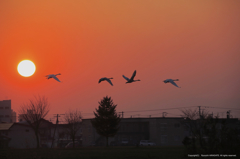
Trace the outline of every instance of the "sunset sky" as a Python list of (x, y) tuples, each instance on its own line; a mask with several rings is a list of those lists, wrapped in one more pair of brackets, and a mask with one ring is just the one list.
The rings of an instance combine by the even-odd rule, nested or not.
[[(167, 112), (167, 118), (182, 114), (179, 110), (170, 108), (190, 107), (194, 109), (198, 106), (218, 107), (227, 109), (208, 108), (202, 107), (207, 111), (226, 116), (226, 111), (231, 109), (231, 116), (240, 118), (240, 5), (240, 1), (234, 0), (225, 1), (221, 0), (198, 0), (194, 1), (178, 0), (99, 0), (53, 0), (49, 1), (15, 0), (10, 1), (2, 0), (0, 4), (0, 100), (12, 99), (12, 110), (18, 112), (20, 106), (36, 95), (46, 96), (50, 104), (50, 110), (47, 119), (58, 113), (62, 114), (69, 109), (77, 109), (81, 111), (84, 118), (94, 117), (92, 112), (98, 107), (98, 102), (106, 95), (111, 96), (117, 107), (117, 112), (124, 111), (124, 117), (136, 116), (138, 113), (140, 117), (149, 115), (162, 117), (162, 112)], [(17, 66), (19, 62), (28, 58), (36, 64), (36, 71), (34, 75), (29, 77), (22, 77), (17, 71)], [(122, 74), (130, 78), (134, 70), (137, 70), (136, 78), (142, 81), (126, 84)], [(113, 77), (113, 87), (105, 81), (98, 85), (98, 80), (102, 77)], [(56, 74), (61, 73), (58, 78), (64, 82), (60, 83), (53, 79), (47, 80), (45, 76), (49, 74)], [(169, 78), (180, 80), (176, 82), (181, 88), (174, 87), (171, 83), (166, 84), (162, 81)], [(142, 110), (154, 110), (156, 109), (170, 109), (166, 110), (135, 112)]]

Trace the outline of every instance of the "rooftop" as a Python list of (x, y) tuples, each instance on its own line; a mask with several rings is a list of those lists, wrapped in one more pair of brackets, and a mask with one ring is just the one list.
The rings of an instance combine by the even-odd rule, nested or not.
[(7, 130), (15, 123), (0, 123), (0, 130)]

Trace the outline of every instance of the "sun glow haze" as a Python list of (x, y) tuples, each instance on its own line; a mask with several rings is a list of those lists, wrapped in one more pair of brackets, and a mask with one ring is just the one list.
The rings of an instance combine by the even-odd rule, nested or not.
[[(113, 99), (114, 104), (117, 104), (117, 112), (124, 112), (124, 117), (162, 117), (161, 109), (170, 108), (180, 108), (176, 109), (163, 110), (168, 113), (167, 117), (178, 117), (182, 115), (180, 107), (196, 106), (210, 106), (203, 111), (213, 112), (214, 117), (218, 112), (221, 118), (226, 117), (226, 111), (230, 108), (240, 109), (240, 78), (239, 74), (240, 62), (240, 48), (239, 44), (240, 38), (240, 1), (181, 1), (177, 0), (167, 1), (156, 0), (146, 1), (133, 0), (69, 1), (64, 0), (40, 1), (25, 1), (14, 0), (10, 1), (0, 1), (0, 97), (0, 101), (7, 98), (12, 100), (12, 109), (15, 111), (19, 110), (21, 104), (25, 103), (35, 95), (43, 95), (48, 98), (51, 105), (51, 110), (45, 119), (49, 120), (55, 114), (63, 114), (69, 109), (81, 109), (84, 118), (94, 118), (93, 111), (97, 108), (100, 100), (107, 95)], [(37, 68), (32, 76), (26, 76), (28, 71), (35, 68), (29, 67), (19, 70), (18, 65), (22, 60), (31, 60)], [(133, 71), (137, 69), (136, 78), (142, 81), (125, 85), (126, 81), (121, 75), (131, 78)], [(52, 79), (47, 80), (45, 76), (49, 74), (58, 74), (62, 74), (59, 78), (64, 83), (60, 83)], [(98, 80), (103, 77), (113, 77), (113, 87), (105, 81), (99, 84)], [(162, 81), (171, 78), (180, 80), (176, 83), (181, 89)], [(231, 116), (240, 118), (240, 110), (236, 111), (231, 110)], [(151, 111), (133, 112), (144, 110), (156, 110), (160, 111)], [(209, 107), (221, 107), (226, 109), (218, 109)]]
[(33, 62), (29, 60), (24, 60), (22, 61), (18, 64), (18, 65), (17, 69), (20, 75), (25, 77), (29, 77), (29, 76), (33, 75), (36, 69), (36, 68)]

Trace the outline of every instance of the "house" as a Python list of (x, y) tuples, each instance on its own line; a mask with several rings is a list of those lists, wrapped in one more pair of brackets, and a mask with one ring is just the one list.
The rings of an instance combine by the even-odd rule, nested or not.
[[(33, 129), (29, 125), (26, 121), (21, 121), (23, 122), (15, 123), (0, 123), (0, 147), (21, 148), (21, 149), (26, 148), (35, 148), (37, 147), (37, 143), (35, 133)], [(51, 146), (54, 147), (63, 147), (67, 144), (72, 141), (68, 133), (67, 132), (67, 128), (68, 124), (54, 124), (45, 119), (41, 119), (41, 123), (39, 129), (39, 137), (40, 147), (50, 148)], [(76, 135), (76, 141), (78, 141), (81, 145), (81, 130), (79, 130)]]
[(29, 125), (18, 123), (1, 123), (0, 126), (0, 135), (3, 136), (9, 140), (8, 145), (8, 147), (13, 148), (36, 148), (37, 143), (34, 131), (33, 131)]
[(7, 148), (8, 148), (8, 145), (11, 139), (11, 138), (5, 135), (1, 135), (0, 133), (0, 149)]

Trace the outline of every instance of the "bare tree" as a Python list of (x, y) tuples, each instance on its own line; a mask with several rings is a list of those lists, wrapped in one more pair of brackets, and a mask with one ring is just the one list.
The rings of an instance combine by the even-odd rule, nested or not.
[(79, 130), (80, 130), (82, 119), (81, 112), (77, 110), (69, 110), (69, 111), (65, 113), (65, 121), (67, 124), (67, 133), (70, 137), (72, 139), (73, 145), (73, 149), (75, 146), (75, 142), (76, 136)]
[(202, 112), (203, 113), (199, 112), (196, 108), (195, 110), (189, 109), (184, 109), (186, 110), (181, 110), (182, 114), (181, 116), (187, 119), (185, 120), (187, 121), (184, 121), (185, 126), (187, 126), (190, 131), (191, 135), (195, 137), (196, 137), (196, 134), (200, 134), (198, 133), (202, 130), (200, 130), (202, 127), (204, 123), (201, 121), (210, 117), (210, 116), (208, 111)]
[(34, 131), (36, 136), (37, 144), (37, 148), (41, 147), (40, 146), (39, 137), (39, 128), (41, 124), (42, 120), (48, 113), (50, 108), (49, 107), (48, 101), (46, 97), (42, 96), (44, 97), (39, 96), (35, 96), (34, 99), (30, 99), (28, 103), (24, 104), (21, 106), (19, 111), (21, 118), (27, 122)]
[[(205, 123), (206, 119), (210, 117), (209, 112), (199, 112), (196, 108), (195, 110), (189, 109), (184, 109), (186, 110), (181, 110), (182, 114), (181, 116), (187, 119), (184, 122), (185, 127), (190, 131), (190, 133), (193, 143), (193, 145), (195, 145), (195, 139), (198, 139), (201, 147), (202, 146), (203, 148), (203, 127)], [(193, 146), (194, 147), (195, 149), (195, 146)]]
[(187, 118), (192, 119), (190, 120), (202, 119), (200, 118), (205, 119), (210, 115), (208, 111), (204, 111), (200, 112), (196, 109), (192, 110), (193, 109), (183, 109), (185, 110), (181, 110), (182, 114), (181, 116)]
[(190, 120), (194, 120), (198, 119), (198, 111), (196, 108), (195, 110), (189, 109), (183, 109), (185, 110), (181, 110), (182, 114), (181, 116), (187, 118), (192, 119)]
[(187, 118), (184, 122), (184, 124), (191, 134), (191, 138), (187, 137), (183, 140), (183, 144), (186, 146), (188, 153), (202, 153), (206, 154), (225, 153), (233, 153), (237, 152), (236, 147), (239, 146), (239, 142), (237, 130), (237, 120), (221, 119), (220, 120), (218, 115), (214, 118), (212, 114), (210, 114), (207, 112), (202, 112), (202, 113), (196, 110), (186, 109), (188, 110), (182, 110), (183, 115), (182, 116)]

